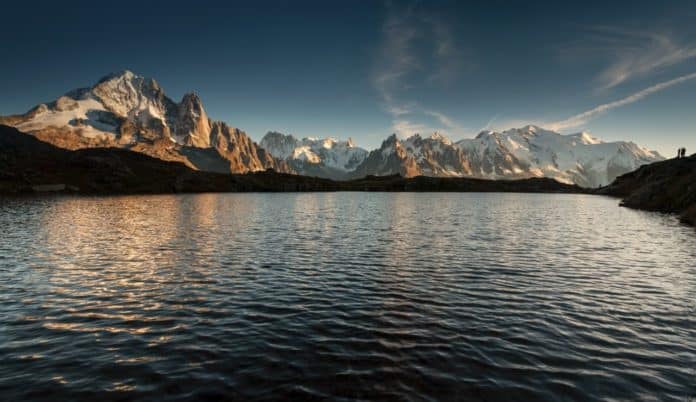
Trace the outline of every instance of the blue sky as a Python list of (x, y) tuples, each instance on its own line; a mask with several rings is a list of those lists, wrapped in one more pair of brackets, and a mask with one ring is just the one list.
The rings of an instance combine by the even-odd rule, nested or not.
[(125, 69), (156, 79), (176, 101), (188, 90), (199, 93), (210, 116), (246, 130), (257, 141), (270, 129), (302, 136), (352, 137), (361, 147), (374, 148), (392, 131), (404, 136), (438, 130), (455, 139), (474, 136), (482, 129), (504, 129), (533, 123), (566, 133), (587, 130), (606, 140), (630, 140), (672, 156), (681, 145), (696, 153), (696, 19), (696, 4), (692, 1), (570, 2), (356, 1), (298, 1), (216, 2), (202, 0), (195, 2), (51, 2), (35, 1), (4, 5), (0, 36), (3, 58), (0, 69), (0, 114), (20, 113), (41, 102), (50, 101), (73, 88), (92, 85), (104, 74)]

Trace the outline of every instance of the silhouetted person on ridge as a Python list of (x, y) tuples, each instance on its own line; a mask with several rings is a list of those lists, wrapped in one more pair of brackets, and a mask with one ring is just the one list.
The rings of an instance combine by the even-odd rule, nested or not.
[(682, 156), (682, 158), (686, 157), (686, 148), (682, 148), (681, 158)]
[(677, 155), (677, 157), (675, 158), (679, 159), (681, 155), (681, 148), (678, 148)]

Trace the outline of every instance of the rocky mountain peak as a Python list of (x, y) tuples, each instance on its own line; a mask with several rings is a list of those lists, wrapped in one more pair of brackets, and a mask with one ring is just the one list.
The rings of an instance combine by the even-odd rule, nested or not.
[(483, 130), (474, 138), (477, 139), (481, 139), (489, 136), (494, 133), (490, 130)]
[(211, 122), (204, 110), (202, 102), (199, 96), (194, 93), (186, 93), (183, 97), (177, 108), (176, 119), (171, 123), (173, 127), (176, 142), (201, 148), (207, 148), (211, 146), (211, 141), (210, 137), (211, 131)]
[(200, 98), (197, 94), (193, 93), (186, 93), (179, 104), (179, 112), (197, 118), (201, 116), (205, 115), (205, 113), (202, 102)]
[(439, 141), (443, 143), (448, 145), (452, 143), (452, 141), (446, 136), (437, 131), (432, 134), (428, 137), (432, 140)]
[(537, 126), (533, 125), (530, 124), (525, 126), (520, 129), (522, 131), (531, 133), (535, 133), (541, 129)]
[(185, 103), (200, 104), (202, 103), (201, 99), (197, 93), (193, 92), (188, 92), (184, 94), (180, 103)]
[(389, 146), (391, 146), (396, 143), (398, 142), (398, 137), (396, 133), (393, 133), (384, 140), (383, 140), (382, 144), (382, 148)]
[(97, 85), (107, 81), (118, 80), (131, 80), (138, 76), (131, 71), (126, 69), (119, 71), (110, 73), (104, 76), (98, 80)]
[(291, 134), (285, 134), (275, 131), (269, 131), (264, 136), (260, 142), (260, 146), (268, 151), (276, 157), (284, 160), (289, 158), (293, 155), (296, 148), (300, 146), (300, 140), (299, 140)]
[(584, 144), (599, 144), (603, 143), (603, 141), (593, 136), (588, 132), (583, 131), (583, 132), (572, 134), (568, 136), (574, 138)]
[(110, 111), (118, 116), (127, 117), (140, 117), (145, 113), (144, 119), (154, 117), (164, 121), (168, 110), (175, 104), (172, 100), (166, 97), (165, 93), (155, 80), (137, 75), (127, 70), (121, 72), (107, 75), (91, 88), (90, 93)]
[(147, 95), (158, 94), (163, 94), (163, 91), (160, 85), (154, 79), (141, 76), (135, 74), (129, 70), (125, 70), (118, 72), (109, 74), (101, 78), (92, 88), (92, 90), (99, 88), (115, 90), (115, 89), (139, 92)]

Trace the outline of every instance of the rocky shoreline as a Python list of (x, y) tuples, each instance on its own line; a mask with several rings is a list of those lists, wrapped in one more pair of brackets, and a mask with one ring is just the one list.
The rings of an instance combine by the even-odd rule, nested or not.
[(682, 222), (688, 224), (696, 226), (696, 154), (689, 157), (671, 159), (643, 166), (632, 172), (620, 176), (611, 184), (596, 191), (597, 194), (609, 195), (622, 198), (621, 205), (630, 208), (667, 213), (677, 214)]

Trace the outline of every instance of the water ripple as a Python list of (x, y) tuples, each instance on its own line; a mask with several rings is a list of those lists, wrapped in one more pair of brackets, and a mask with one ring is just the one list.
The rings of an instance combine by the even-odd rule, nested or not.
[(217, 194), (162, 196), (18, 198), (0, 200), (0, 400), (266, 400), (271, 399), (326, 400), (690, 400), (696, 392), (696, 233), (669, 216), (622, 209), (614, 199), (581, 195), (328, 193), (324, 194)]

